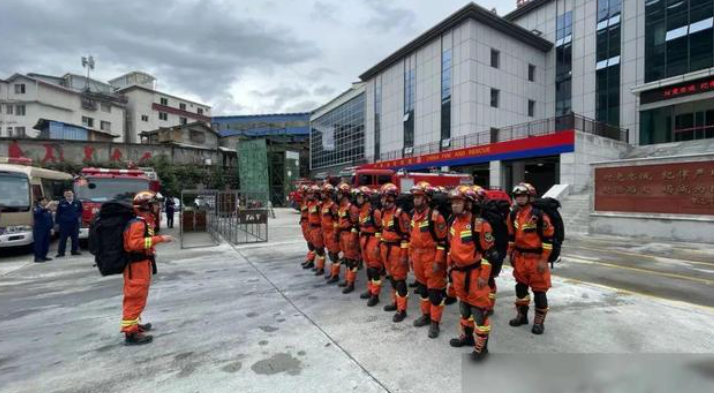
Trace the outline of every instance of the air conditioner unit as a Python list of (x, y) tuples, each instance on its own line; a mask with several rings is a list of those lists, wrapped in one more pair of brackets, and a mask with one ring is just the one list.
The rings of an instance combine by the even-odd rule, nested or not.
[(406, 147), (408, 148), (404, 148), (404, 153), (405, 155), (412, 154), (413, 152), (413, 147)]
[(451, 146), (451, 140), (452, 139), (448, 138), (441, 141), (441, 147), (443, 148), (447, 148)]

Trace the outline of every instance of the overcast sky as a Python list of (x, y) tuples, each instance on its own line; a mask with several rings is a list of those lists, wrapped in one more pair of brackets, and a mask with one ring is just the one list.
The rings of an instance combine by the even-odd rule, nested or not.
[[(6, 78), (15, 73), (63, 74), (69, 72), (82, 74), (81, 56), (93, 55), (97, 64), (93, 76), (105, 81), (130, 71), (141, 70), (157, 76), (159, 89), (168, 93), (195, 99), (213, 106), (215, 115), (308, 111), (324, 103), (349, 87), (360, 74), (432, 26), (469, 2), (462, 0), (138, 0), (0, 0), (0, 78)], [(501, 16), (514, 9), (516, 0), (478, 0), (478, 4), (490, 9), (495, 7)]]

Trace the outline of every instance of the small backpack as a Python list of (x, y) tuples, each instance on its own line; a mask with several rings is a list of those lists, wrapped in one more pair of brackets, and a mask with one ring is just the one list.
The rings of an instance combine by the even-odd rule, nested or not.
[[(124, 232), (130, 221), (136, 217), (130, 204), (117, 201), (111, 201), (103, 204), (99, 212), (95, 217), (90, 227), (88, 243), (90, 253), (95, 256), (95, 263), (102, 276), (114, 275), (123, 273), (126, 267), (131, 261), (130, 254), (124, 250)], [(147, 229), (148, 234), (148, 224)]]

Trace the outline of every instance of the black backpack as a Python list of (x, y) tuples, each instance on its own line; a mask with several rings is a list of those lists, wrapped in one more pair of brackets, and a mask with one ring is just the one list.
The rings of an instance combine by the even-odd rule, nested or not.
[(130, 254), (124, 250), (124, 231), (128, 224), (135, 216), (131, 205), (127, 203), (116, 201), (111, 201), (103, 204), (99, 212), (95, 217), (90, 227), (88, 243), (90, 253), (95, 256), (95, 263), (102, 276), (105, 276), (123, 273), (126, 267), (130, 262)]
[(414, 208), (413, 201), (413, 195), (409, 194), (400, 194), (396, 199), (395, 203), (398, 208), (405, 212), (409, 213), (410, 215)]
[[(565, 232), (564, 223), (561, 215), (558, 210), (561, 208), (561, 203), (557, 200), (553, 198), (542, 198), (532, 202), (533, 214), (537, 219), (537, 229), (539, 237), (543, 240), (543, 213), (548, 216), (554, 228), (554, 235), (552, 241), (553, 248), (550, 254), (548, 261), (552, 268), (555, 262), (559, 261), (563, 242), (565, 238)], [(516, 211), (511, 212), (511, 221), (515, 221)]]
[[(508, 252), (509, 237), (507, 221), (511, 212), (510, 204), (506, 201), (502, 200), (491, 200), (480, 205), (479, 217), (488, 222), (492, 229), (492, 233), (494, 237), (494, 245), (486, 256), (492, 266), (491, 273), (491, 277), (497, 277), (501, 272), (504, 260)], [(477, 248), (482, 252), (480, 242), (476, 241)], [(472, 224), (472, 228), (476, 227)]]
[(439, 192), (434, 194), (431, 198), (431, 204), (430, 206), (440, 212), (444, 217), (444, 218), (448, 220), (452, 213), (451, 202), (450, 202), (448, 194)]

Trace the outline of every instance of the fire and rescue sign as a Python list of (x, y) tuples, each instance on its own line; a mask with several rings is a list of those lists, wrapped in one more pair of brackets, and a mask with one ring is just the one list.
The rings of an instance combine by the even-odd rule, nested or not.
[(595, 211), (606, 212), (659, 213), (704, 215), (714, 215), (714, 161), (694, 162), (601, 168), (595, 168)]

